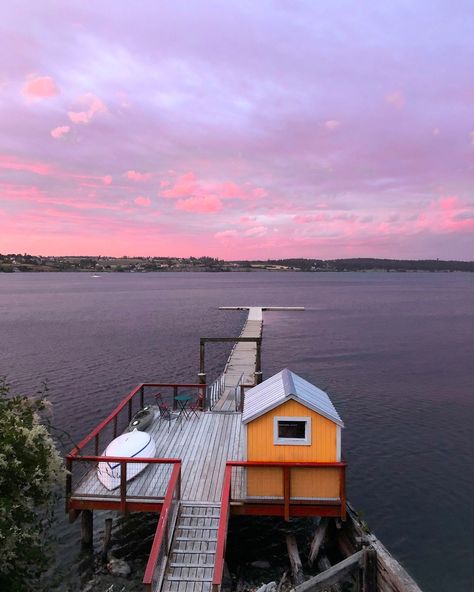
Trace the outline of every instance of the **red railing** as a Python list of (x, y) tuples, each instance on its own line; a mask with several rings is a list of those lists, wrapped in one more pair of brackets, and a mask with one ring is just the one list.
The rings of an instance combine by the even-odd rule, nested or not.
[[(106, 457), (100, 456), (103, 449), (126, 428), (132, 419), (134, 413), (148, 404), (155, 405), (154, 395), (159, 390), (162, 394), (164, 399), (173, 402), (182, 389), (196, 389), (196, 398), (205, 391), (206, 385), (194, 383), (187, 384), (167, 383), (142, 383), (135, 387), (104, 420), (93, 429), (66, 457), (66, 463), (68, 472), (66, 480), (66, 512), (71, 508), (70, 499), (87, 474), (87, 469), (92, 468), (87, 463), (97, 464), (104, 461)], [(105, 499), (112, 503), (117, 503), (119, 497), (117, 493), (113, 491), (108, 493), (102, 491), (100, 495), (92, 494), (95, 499)], [(140, 463), (158, 462), (158, 459), (140, 459)], [(125, 464), (132, 461), (126, 458), (121, 458), (116, 461)], [(124, 506), (124, 494), (121, 487), (120, 502)], [(161, 459), (162, 463), (169, 463), (170, 459)], [(164, 475), (164, 482), (168, 483), (168, 475)], [(156, 494), (151, 497), (163, 497), (163, 491), (162, 495)], [(107, 456), (107, 461), (113, 460)], [(160, 486), (163, 487), (163, 479)], [(136, 463), (136, 459), (131, 460)], [(127, 472), (122, 470), (122, 474)], [(155, 485), (159, 485), (158, 480)]]
[[(255, 504), (283, 504), (283, 515), (287, 521), (291, 516), (292, 505), (300, 505), (317, 506), (317, 511), (312, 512), (316, 514), (326, 506), (336, 506), (337, 513), (345, 520), (346, 514), (346, 495), (345, 480), (346, 462), (287, 462), (253, 461), (228, 461), (226, 464), (221, 501), (221, 510), (217, 538), (213, 581), (212, 586), (213, 592), (219, 592), (222, 581), (231, 501), (240, 501)], [(339, 496), (337, 501), (328, 502), (317, 498), (300, 500), (292, 497), (292, 469), (306, 469), (338, 469), (339, 477)], [(282, 494), (280, 499), (271, 501), (265, 498), (249, 500), (242, 488), (242, 474), (238, 477), (241, 495), (232, 495), (233, 470), (240, 468), (243, 472), (249, 468), (281, 468), (282, 480), (281, 486)], [(264, 480), (264, 471), (260, 477)]]
[[(126, 408), (128, 412), (128, 424), (133, 416), (133, 405), (136, 400), (135, 398), (138, 394), (140, 400), (136, 410), (144, 407), (146, 398), (145, 393), (145, 388), (173, 389), (172, 397), (174, 402), (175, 397), (179, 394), (179, 389), (185, 388), (186, 389), (195, 388), (199, 393), (205, 391), (206, 385), (199, 384), (155, 383), (142, 383), (135, 387), (121, 402), (111, 413), (108, 417), (104, 420), (95, 428), (71, 451), (70, 455), (74, 455), (79, 454), (92, 439), (94, 439), (96, 452), (96, 457), (98, 454), (100, 433), (112, 423), (114, 430), (114, 437), (117, 437), (119, 426), (118, 422), (121, 412)], [(156, 403), (153, 399), (150, 403)]]
[(143, 581), (146, 592), (154, 592), (160, 588), (173, 533), (173, 524), (176, 518), (180, 497), (181, 475), (181, 461), (176, 461), (171, 476), (157, 526), (149, 558), (147, 564)]

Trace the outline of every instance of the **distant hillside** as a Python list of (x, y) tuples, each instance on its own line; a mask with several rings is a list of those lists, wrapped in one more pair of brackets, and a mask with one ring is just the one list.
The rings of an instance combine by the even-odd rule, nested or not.
[(350, 271), (365, 272), (375, 271), (402, 272), (428, 271), (433, 272), (450, 272), (455, 271), (474, 272), (474, 261), (410, 260), (401, 260), (366, 258), (340, 259), (330, 260), (297, 258), (283, 259), (226, 261), (210, 257), (190, 258), (158, 257), (125, 257), (79, 256), (45, 257), (26, 254), (0, 254), (0, 272), (49, 272), (67, 271), (96, 273), (109, 272), (136, 272), (140, 273), (151, 272), (249, 272), (256, 271), (281, 272), (295, 271), (316, 272), (346, 272)]

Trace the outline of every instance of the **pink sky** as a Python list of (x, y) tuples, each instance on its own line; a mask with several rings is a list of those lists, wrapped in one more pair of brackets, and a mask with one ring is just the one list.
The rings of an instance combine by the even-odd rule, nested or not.
[(416, 2), (306, 1), (195, 0), (123, 2), (104, 0), (97, 2), (20, 0), (0, 6), (0, 252), (24, 252), (47, 255), (57, 254), (214, 256), (223, 258), (338, 257), (474, 258), (474, 4), (470, 1), (420, 0)]

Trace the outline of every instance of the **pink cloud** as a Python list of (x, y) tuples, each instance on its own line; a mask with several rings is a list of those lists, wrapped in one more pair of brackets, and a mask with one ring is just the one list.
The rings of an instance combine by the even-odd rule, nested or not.
[(396, 90), (385, 95), (385, 102), (390, 106), (398, 110), (403, 109), (406, 103), (404, 95), (400, 90)]
[(180, 199), (176, 204), (176, 209), (189, 212), (210, 213), (216, 212), (222, 209), (222, 203), (220, 199), (215, 196), (211, 195), (210, 196), (200, 197), (191, 197), (187, 199)]
[(55, 81), (49, 76), (31, 76), (25, 83), (22, 90), (22, 94), (29, 99), (33, 99), (34, 100), (47, 98), (58, 95), (60, 91)]
[(188, 172), (177, 179), (173, 187), (167, 189), (162, 192), (162, 197), (173, 199), (185, 197), (189, 196), (194, 193), (197, 186), (196, 177), (193, 172)]
[(324, 127), (328, 130), (331, 131), (335, 130), (340, 127), (341, 123), (340, 121), (336, 120), (328, 120), (324, 123)]
[(152, 173), (141, 173), (133, 170), (129, 170), (126, 174), (127, 178), (131, 180), (138, 181), (146, 181), (150, 179), (152, 175), (150, 174)]
[(258, 187), (252, 190), (252, 196), (255, 198), (259, 199), (267, 196), (268, 194), (268, 192), (264, 189), (260, 187)]
[(68, 134), (70, 130), (70, 126), (64, 125), (66, 126), (59, 126), (53, 129), (50, 133), (53, 138), (58, 139), (59, 139), (63, 137)]
[(267, 232), (267, 228), (264, 226), (257, 226), (255, 227), (249, 228), (249, 229), (245, 231), (245, 236), (254, 237), (259, 237), (264, 236)]
[(32, 172), (41, 175), (47, 175), (51, 173), (51, 167), (45, 163), (28, 161), (29, 160), (22, 160), (14, 156), (8, 155), (0, 155), (0, 168), (11, 170), (16, 170)]
[(170, 186), (160, 194), (165, 198), (169, 199), (190, 198), (205, 198), (211, 194), (220, 200), (232, 199), (245, 200), (249, 200), (260, 199), (268, 195), (267, 191), (261, 187), (252, 187), (250, 183), (239, 185), (232, 181), (200, 181), (194, 172), (188, 172), (181, 176), (171, 185), (169, 181), (161, 182), (161, 186)]
[(227, 241), (229, 239), (233, 239), (238, 237), (239, 233), (235, 230), (228, 230), (220, 232), (219, 232), (214, 235), (215, 239)]
[(145, 207), (149, 207), (151, 204), (151, 199), (147, 197), (143, 196), (138, 196), (134, 199), (134, 203), (139, 206)]
[(99, 113), (106, 113), (108, 110), (105, 104), (99, 98), (92, 94), (89, 93), (79, 98), (79, 103), (85, 105), (86, 109), (82, 111), (69, 111), (68, 114), (70, 120), (76, 124), (87, 124)]
[(104, 185), (111, 185), (113, 180), (113, 179), (111, 175), (107, 175), (102, 177), (102, 181)]

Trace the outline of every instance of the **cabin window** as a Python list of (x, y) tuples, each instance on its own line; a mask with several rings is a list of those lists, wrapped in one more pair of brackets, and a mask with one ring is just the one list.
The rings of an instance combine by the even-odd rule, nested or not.
[(274, 418), (274, 444), (279, 445), (311, 445), (311, 417), (277, 417)]

